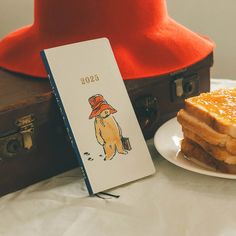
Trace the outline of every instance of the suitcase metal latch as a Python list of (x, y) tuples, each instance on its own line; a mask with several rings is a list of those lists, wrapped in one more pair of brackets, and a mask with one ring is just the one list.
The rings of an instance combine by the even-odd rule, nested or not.
[(27, 153), (33, 151), (35, 146), (33, 142), (34, 142), (34, 116), (31, 114), (20, 118), (15, 121), (15, 125), (18, 127), (11, 133), (7, 133), (0, 136), (0, 161), (4, 159), (14, 157), (21, 154)]
[(18, 131), (21, 133), (23, 141), (23, 147), (28, 150), (32, 148), (33, 144), (32, 134), (33, 134), (34, 129), (34, 125), (33, 123), (34, 119), (33, 115), (29, 115), (22, 117), (17, 120), (15, 124), (19, 127), (20, 130)]
[(199, 94), (199, 83), (198, 76), (197, 74), (193, 74), (185, 77), (183, 76), (175, 76), (172, 81), (171, 84), (171, 100), (174, 102), (178, 101), (181, 102), (185, 99), (192, 96)]

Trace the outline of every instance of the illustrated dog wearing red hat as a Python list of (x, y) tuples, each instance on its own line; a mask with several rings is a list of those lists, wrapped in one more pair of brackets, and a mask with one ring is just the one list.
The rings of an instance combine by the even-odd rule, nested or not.
[(120, 153), (121, 154), (125, 154), (129, 153), (124, 149), (122, 142), (122, 133), (121, 128), (117, 122), (112, 114), (116, 113), (118, 111), (115, 109), (109, 104), (107, 102), (102, 95), (98, 94), (97, 95), (90, 97), (89, 100), (88, 100), (91, 106), (92, 110), (91, 115), (90, 113), (89, 119), (95, 118), (94, 124), (95, 128), (95, 132), (96, 138), (99, 144), (102, 145), (104, 150), (105, 156), (104, 160), (110, 160), (115, 156), (116, 152)]

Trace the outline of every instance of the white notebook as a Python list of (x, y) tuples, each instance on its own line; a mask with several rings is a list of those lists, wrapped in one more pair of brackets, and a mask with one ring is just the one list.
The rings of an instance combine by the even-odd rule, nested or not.
[(83, 173), (86, 184), (90, 195), (98, 193), (129, 182), (145, 177), (154, 173), (155, 169), (148, 149), (140, 128), (114, 56), (109, 41), (105, 38), (81, 42), (53, 48), (45, 50), (41, 53), (45, 66), (49, 76), (50, 82), (67, 128), (68, 133)]

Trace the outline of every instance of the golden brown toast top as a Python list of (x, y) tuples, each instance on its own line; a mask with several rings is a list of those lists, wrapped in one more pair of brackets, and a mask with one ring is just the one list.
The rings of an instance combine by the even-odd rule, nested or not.
[(210, 113), (218, 118), (222, 119), (226, 122), (229, 122), (233, 124), (236, 124), (236, 87), (234, 88), (226, 89), (221, 89), (211, 92), (207, 93), (203, 93), (198, 96), (186, 99), (186, 103), (195, 107), (205, 110), (205, 112), (209, 112)]

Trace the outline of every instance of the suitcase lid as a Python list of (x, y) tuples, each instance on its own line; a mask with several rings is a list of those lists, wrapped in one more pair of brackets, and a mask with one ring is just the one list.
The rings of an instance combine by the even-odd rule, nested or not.
[(19, 128), (17, 124), (17, 120), (21, 118), (26, 116), (31, 115), (35, 121), (36, 125), (40, 125), (50, 119), (53, 119), (53, 115), (55, 114), (55, 105), (53, 105), (53, 98), (51, 89), (49, 81), (37, 79), (27, 76), (17, 74), (0, 69), (0, 86), (1, 90), (0, 95), (0, 137), (7, 135), (12, 132), (16, 132)]

